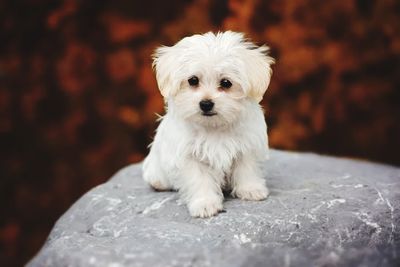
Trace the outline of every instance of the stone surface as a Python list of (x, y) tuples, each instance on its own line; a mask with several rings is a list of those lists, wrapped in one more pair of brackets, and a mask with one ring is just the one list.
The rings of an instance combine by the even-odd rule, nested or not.
[(35, 258), (29, 262), (28, 266), (229, 266), (400, 266), (400, 168), (384, 165), (309, 154), (271, 150), (270, 159), (265, 164), (265, 175), (271, 194), (266, 201), (252, 202), (229, 198), (224, 203), (226, 212), (208, 219), (191, 218), (187, 209), (176, 192), (154, 192), (141, 180), (141, 164), (128, 166), (119, 172), (106, 183), (94, 188), (73, 205), (58, 221), (44, 246)]

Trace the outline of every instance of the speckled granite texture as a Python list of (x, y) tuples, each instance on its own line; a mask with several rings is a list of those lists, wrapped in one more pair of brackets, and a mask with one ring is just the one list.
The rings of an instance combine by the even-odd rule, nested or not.
[(154, 192), (142, 181), (140, 164), (128, 166), (119, 172), (106, 183), (91, 190), (72, 206), (58, 221), (40, 252), (28, 263), (28, 267), (41, 266), (252, 266), (399, 266), (400, 258), (400, 168), (390, 166), (309, 154), (271, 150), (270, 159), (264, 165), (265, 176), (272, 195), (264, 202), (251, 202), (227, 198), (224, 204), (226, 212), (208, 219), (191, 218), (176, 192)]

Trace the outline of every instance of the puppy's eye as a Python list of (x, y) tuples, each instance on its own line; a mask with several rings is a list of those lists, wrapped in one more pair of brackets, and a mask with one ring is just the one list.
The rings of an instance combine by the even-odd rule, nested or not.
[(188, 79), (188, 82), (190, 86), (197, 86), (199, 84), (199, 80), (197, 76), (192, 76), (192, 77)]
[(227, 89), (231, 87), (232, 85), (232, 83), (227, 79), (222, 79), (220, 82), (221, 89), (222, 88)]

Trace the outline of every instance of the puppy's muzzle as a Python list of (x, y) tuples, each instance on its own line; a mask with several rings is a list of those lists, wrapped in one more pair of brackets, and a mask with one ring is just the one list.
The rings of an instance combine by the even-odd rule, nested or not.
[(211, 112), (214, 106), (214, 102), (210, 100), (201, 100), (199, 104), (200, 108), (203, 112), (203, 115), (210, 116), (215, 115), (215, 113)]

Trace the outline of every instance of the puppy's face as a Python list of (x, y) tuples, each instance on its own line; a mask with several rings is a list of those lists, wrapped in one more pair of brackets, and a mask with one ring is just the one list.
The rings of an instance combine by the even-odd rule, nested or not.
[(172, 109), (183, 118), (204, 126), (216, 127), (233, 123), (241, 113), (244, 107), (243, 102), (245, 98), (245, 93), (233, 71), (226, 69), (221, 69), (221, 63), (216, 62), (208, 63), (201, 61), (192, 64), (181, 83), (178, 90), (174, 96), (169, 99), (167, 108)]
[(185, 38), (172, 47), (162, 47), (156, 50), (154, 57), (154, 66), (160, 91), (168, 104), (168, 112), (172, 111), (186, 120), (205, 126), (217, 127), (234, 123), (245, 108), (245, 103), (251, 101), (256, 103), (260, 102), (269, 84), (271, 73), (270, 65), (274, 60), (267, 56), (268, 47), (257, 47), (253, 44), (244, 40), (242, 34), (231, 32), (224, 33), (197, 35)]

